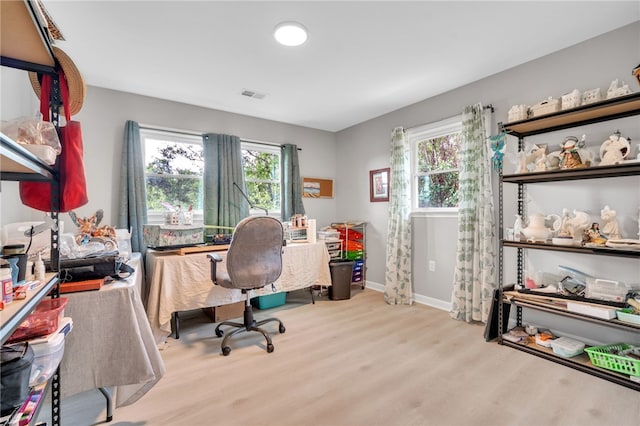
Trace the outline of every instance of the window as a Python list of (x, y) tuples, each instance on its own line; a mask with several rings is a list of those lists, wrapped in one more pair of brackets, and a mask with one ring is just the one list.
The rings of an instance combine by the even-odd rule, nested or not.
[(179, 206), (184, 210), (192, 208), (195, 221), (202, 222), (203, 208), (203, 173), (204, 167), (202, 137), (155, 130), (141, 129), (140, 133), (143, 142), (145, 169), (145, 181), (147, 196), (147, 211), (149, 223), (162, 223), (166, 205)]
[[(149, 223), (163, 223), (167, 204), (185, 209), (192, 207), (195, 222), (203, 222), (203, 174), (204, 170), (203, 145), (201, 136), (184, 134), (152, 129), (140, 129), (143, 144), (145, 167), (145, 181), (147, 196), (147, 211)], [(242, 141), (242, 155), (247, 195), (255, 208), (251, 210), (252, 214), (264, 212), (266, 208), (270, 215), (279, 216), (281, 208), (280, 171), (280, 147), (250, 142)]]
[(280, 216), (281, 206), (281, 176), (280, 147), (242, 141), (242, 150), (243, 164), (247, 194), (254, 208), (251, 212), (252, 214), (262, 212), (267, 209), (270, 215), (275, 215)]
[(450, 119), (408, 130), (408, 135), (411, 147), (412, 181), (412, 210), (417, 211), (456, 211), (458, 204), (458, 186), (459, 176), (458, 153), (460, 149), (462, 136), (462, 117), (455, 117)]

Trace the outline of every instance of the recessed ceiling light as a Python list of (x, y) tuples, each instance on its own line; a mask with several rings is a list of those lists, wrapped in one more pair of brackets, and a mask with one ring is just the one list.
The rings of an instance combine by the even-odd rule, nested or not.
[(299, 46), (306, 42), (307, 38), (307, 31), (304, 26), (296, 22), (283, 22), (276, 26), (274, 33), (275, 39), (281, 44), (287, 46)]

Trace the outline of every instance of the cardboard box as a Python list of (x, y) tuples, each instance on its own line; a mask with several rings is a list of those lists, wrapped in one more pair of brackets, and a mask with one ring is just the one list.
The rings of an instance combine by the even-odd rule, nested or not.
[(143, 225), (143, 240), (146, 245), (151, 248), (158, 247), (163, 247), (182, 246), (194, 244), (202, 244), (204, 241), (204, 229), (202, 226), (182, 225)]
[(232, 319), (241, 318), (243, 317), (245, 301), (241, 301), (233, 303), (214, 307), (203, 308), (204, 313), (214, 322), (218, 323), (219, 322)]

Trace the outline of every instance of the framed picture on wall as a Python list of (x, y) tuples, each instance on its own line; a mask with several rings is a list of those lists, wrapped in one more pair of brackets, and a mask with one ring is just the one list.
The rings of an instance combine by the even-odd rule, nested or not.
[(333, 198), (333, 180), (329, 179), (316, 178), (310, 177), (302, 177), (303, 185), (303, 198)]
[(386, 168), (382, 169), (378, 169), (369, 171), (370, 179), (370, 202), (382, 202), (389, 201), (390, 168)]

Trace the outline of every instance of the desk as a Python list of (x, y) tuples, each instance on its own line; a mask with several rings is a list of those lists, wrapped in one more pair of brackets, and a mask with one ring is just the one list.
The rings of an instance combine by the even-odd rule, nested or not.
[(65, 315), (73, 319), (73, 329), (66, 337), (64, 354), (60, 369), (62, 398), (88, 390), (112, 387), (116, 388), (116, 407), (128, 405), (136, 401), (155, 385), (165, 372), (164, 365), (154, 340), (140, 296), (139, 290), (143, 279), (142, 263), (140, 253), (134, 253), (129, 263), (136, 271), (128, 279), (114, 282), (103, 286), (99, 291), (92, 291), (62, 294), (69, 299), (65, 309)]
[[(147, 286), (149, 290), (147, 313), (157, 345), (163, 344), (171, 332), (171, 313), (206, 307), (219, 306), (244, 300), (240, 289), (229, 289), (212, 284), (211, 275), (211, 268), (207, 253), (199, 253), (180, 255), (149, 250), (146, 257)], [(326, 246), (322, 241), (318, 243), (294, 243), (283, 247), (283, 267), (281, 276), (274, 284), (277, 292), (290, 291), (310, 287), (316, 285), (331, 286), (331, 279), (329, 265), (330, 258)], [(252, 297), (273, 293), (271, 286), (266, 286), (261, 289), (253, 291)], [(225, 268), (225, 261), (218, 263), (217, 268)], [(224, 259), (227, 252), (218, 252)]]

